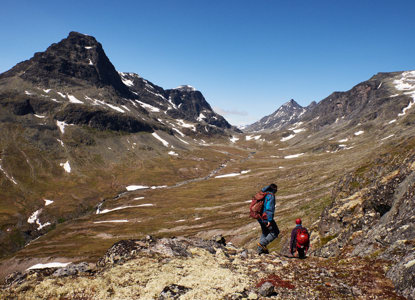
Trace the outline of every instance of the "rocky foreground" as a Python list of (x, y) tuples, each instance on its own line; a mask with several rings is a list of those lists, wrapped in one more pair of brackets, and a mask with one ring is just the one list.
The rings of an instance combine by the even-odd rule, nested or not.
[(171, 238), (155, 239), (149, 236), (141, 240), (125, 240), (115, 243), (96, 264), (81, 263), (69, 265), (63, 268), (52, 268), (33, 270), (10, 274), (0, 292), (0, 299), (406, 299), (396, 294), (391, 281), (384, 276), (388, 266), (384, 261), (378, 260), (371, 261), (359, 258), (348, 258), (342, 259), (309, 257), (303, 260), (287, 257), (275, 252), (259, 256), (253, 251), (235, 247), (226, 243), (222, 237), (209, 241), (192, 238)]

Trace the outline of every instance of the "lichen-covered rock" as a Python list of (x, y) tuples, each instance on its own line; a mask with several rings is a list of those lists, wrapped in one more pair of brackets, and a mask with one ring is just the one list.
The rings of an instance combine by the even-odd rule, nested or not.
[(165, 300), (178, 299), (188, 291), (191, 290), (188, 288), (180, 285), (172, 284), (170, 285), (165, 287), (158, 298), (158, 300)]
[(274, 285), (270, 282), (264, 282), (266, 283), (262, 284), (258, 291), (259, 294), (265, 297), (270, 297), (274, 292)]
[[(229, 244), (226, 247), (215, 242), (192, 238), (166, 238), (158, 239), (150, 237), (140, 240), (124, 240), (113, 245), (102, 259), (103, 264), (93, 269), (90, 264), (80, 263), (60, 269), (53, 268), (27, 271), (11, 276), (6, 284), (0, 288), (0, 299), (161, 299), (213, 299), (260, 299), (264, 297), (275, 299), (335, 299), (350, 298), (356, 295), (370, 299), (403, 299), (396, 295), (391, 281), (384, 277), (385, 265), (380, 261), (373, 262), (358, 258), (351, 258), (340, 261), (336, 258), (326, 259), (311, 257), (304, 260), (294, 259), (286, 260), (280, 254), (273, 252), (266, 256), (259, 256), (252, 251), (237, 248)], [(405, 262), (409, 272), (412, 271), (412, 261)], [(240, 253), (245, 253), (246, 257), (242, 258)]]

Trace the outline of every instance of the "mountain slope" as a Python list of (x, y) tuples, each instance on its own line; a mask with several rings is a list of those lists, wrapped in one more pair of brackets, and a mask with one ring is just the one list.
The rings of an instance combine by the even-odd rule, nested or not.
[[(93, 37), (71, 31), (68, 37), (0, 75), (0, 207), (2, 211), (0, 226), (4, 229), (0, 235), (0, 257), (22, 247), (29, 241), (48, 231), (59, 222), (77, 217), (88, 212), (105, 197), (112, 196), (120, 191), (120, 181), (125, 185), (141, 172), (142, 160), (163, 159), (168, 162), (172, 156), (177, 157), (182, 153), (206, 145), (206, 140), (213, 139), (235, 132), (234, 128), (221, 116), (214, 112), (200, 91), (187, 87), (165, 90), (133, 73), (118, 72), (107, 57), (100, 43)], [(50, 207), (44, 207), (44, 199), (61, 198), (61, 202)], [(40, 210), (38, 222), (44, 226), (29, 221), (31, 214)], [(172, 165), (164, 162), (163, 169), (167, 175), (175, 171)], [(201, 167), (201, 172), (206, 172), (205, 167)], [(184, 178), (192, 177), (189, 172)]]

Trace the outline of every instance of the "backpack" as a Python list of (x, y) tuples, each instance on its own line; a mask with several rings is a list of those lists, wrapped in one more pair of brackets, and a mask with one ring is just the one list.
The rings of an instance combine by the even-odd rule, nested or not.
[(260, 219), (263, 211), (265, 197), (269, 193), (260, 191), (253, 196), (250, 206), (250, 217), (256, 219)]
[(308, 245), (309, 241), (309, 235), (307, 231), (308, 230), (304, 228), (300, 228), (297, 230), (296, 241), (296, 247), (301, 249), (306, 247)]

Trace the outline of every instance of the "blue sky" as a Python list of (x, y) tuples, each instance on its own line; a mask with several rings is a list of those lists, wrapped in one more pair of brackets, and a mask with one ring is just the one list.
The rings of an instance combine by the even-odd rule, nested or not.
[(320, 101), (334, 91), (344, 91), (380, 72), (407, 70), (415, 69), (414, 51), (415, 47), (415, 1), (353, 0), (343, 1), (325, 0), (284, 1), (260, 0), (255, 1), (233, 0), (194, 0), (78, 1), (40, 0), (36, 1), (2, 0), (0, 15), (0, 72), (6, 71), (22, 60), (31, 58), (35, 52), (44, 51), (49, 45), (66, 37), (71, 30), (95, 36), (103, 45), (105, 51), (117, 70), (136, 73), (165, 89), (185, 84), (192, 85), (203, 93), (208, 102), (233, 125), (250, 124), (271, 113), (284, 103), (292, 98), (305, 107), (312, 101)]

